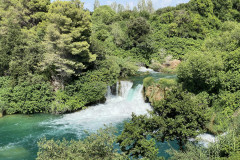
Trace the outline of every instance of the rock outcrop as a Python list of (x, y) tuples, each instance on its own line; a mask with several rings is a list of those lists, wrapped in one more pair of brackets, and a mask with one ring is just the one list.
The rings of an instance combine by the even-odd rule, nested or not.
[(174, 59), (174, 60), (166, 62), (162, 64), (162, 68), (166, 68), (170, 69), (175, 70), (181, 62), (182, 61), (178, 60)]
[(154, 71), (166, 73), (175, 73), (178, 66), (181, 62), (182, 61), (178, 60), (174, 59), (175, 60), (167, 60), (163, 63), (162, 64), (158, 62), (152, 62), (150, 66), (150, 69), (151, 67)]
[(150, 86), (146, 88), (145, 91), (145, 97), (146, 101), (151, 102), (149, 103), (154, 103), (154, 102), (162, 100), (164, 98), (165, 90), (157, 86)]

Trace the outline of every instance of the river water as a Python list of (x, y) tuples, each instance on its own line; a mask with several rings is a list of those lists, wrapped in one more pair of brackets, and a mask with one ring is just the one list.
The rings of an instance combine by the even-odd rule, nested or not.
[[(152, 110), (149, 104), (144, 102), (142, 94), (142, 83), (144, 78), (148, 76), (152, 76), (156, 79), (163, 78), (175, 78), (175, 76), (167, 74), (157, 73), (150, 70), (149, 74), (130, 78), (126, 80), (119, 81), (115, 87), (114, 91), (109, 87), (107, 95), (106, 94), (107, 99), (106, 103), (93, 106), (90, 107), (85, 110), (69, 114), (61, 115), (42, 114), (28, 115), (16, 115), (6, 116), (0, 119), (0, 160), (31, 160), (36, 158), (38, 149), (37, 143), (42, 137), (46, 137), (48, 139), (61, 139), (66, 138), (67, 140), (76, 139), (82, 139), (85, 135), (85, 131), (94, 132), (105, 125), (112, 125), (116, 127), (120, 133), (123, 128), (124, 122), (130, 119), (133, 112), (138, 115), (143, 114), (147, 114), (147, 110)], [(169, 143), (159, 143), (159, 155), (167, 158), (168, 154), (164, 151), (169, 148)], [(175, 142), (170, 143), (173, 147), (177, 147)], [(143, 67), (140, 71), (144, 71)]]

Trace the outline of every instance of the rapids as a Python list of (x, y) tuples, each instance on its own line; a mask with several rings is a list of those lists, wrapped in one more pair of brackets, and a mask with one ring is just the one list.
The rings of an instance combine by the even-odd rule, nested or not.
[[(174, 75), (165, 74), (153, 72), (142, 68), (142, 71), (147, 71), (149, 74), (129, 78), (128, 80), (119, 81), (116, 85), (109, 87), (106, 96), (107, 101), (103, 104), (99, 104), (78, 112), (62, 115), (39, 114), (31, 115), (14, 115), (6, 116), (0, 119), (0, 160), (31, 160), (36, 158), (38, 149), (37, 143), (42, 137), (46, 137), (48, 139), (60, 139), (66, 138), (67, 140), (84, 138), (85, 134), (85, 131), (94, 132), (105, 125), (111, 124), (116, 127), (119, 132), (123, 129), (124, 121), (131, 119), (132, 112), (138, 115), (147, 113), (147, 110), (152, 110), (149, 104), (144, 102), (142, 92), (143, 84), (143, 79), (148, 76), (152, 76), (156, 79), (163, 78), (175, 78)], [(163, 143), (159, 143), (160, 151), (160, 156), (168, 157), (164, 150), (169, 148), (169, 144), (167, 142)], [(174, 142), (171, 144), (177, 146)]]

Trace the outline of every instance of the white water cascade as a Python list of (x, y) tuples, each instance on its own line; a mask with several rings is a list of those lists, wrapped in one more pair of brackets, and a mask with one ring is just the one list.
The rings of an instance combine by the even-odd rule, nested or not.
[(145, 72), (154, 73), (158, 73), (156, 72), (152, 69), (144, 67), (140, 67), (138, 71), (141, 72)]
[(46, 122), (49, 127), (56, 127), (59, 132), (63, 131), (64, 132), (74, 130), (81, 135), (84, 130), (90, 131), (94, 131), (98, 129), (110, 124), (115, 125), (131, 117), (132, 113), (134, 113), (138, 115), (147, 113), (147, 110), (152, 110), (149, 104), (145, 103), (143, 98), (142, 91), (143, 86), (139, 85), (132, 89), (133, 83), (128, 81), (121, 81), (119, 85), (115, 85), (120, 89), (116, 91), (120, 93), (116, 95), (111, 95), (110, 86), (107, 94), (107, 98), (106, 103), (90, 107), (85, 110), (65, 115), (60, 119), (54, 120), (50, 122)]

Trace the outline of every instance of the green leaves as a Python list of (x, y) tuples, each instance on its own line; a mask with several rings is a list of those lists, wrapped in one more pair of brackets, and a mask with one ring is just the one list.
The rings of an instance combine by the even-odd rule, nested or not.
[(204, 112), (207, 107), (207, 104), (201, 102), (192, 94), (187, 92), (180, 89), (173, 88), (172, 90), (167, 92), (165, 99), (154, 104), (153, 112), (152, 110), (151, 114), (153, 123), (158, 124), (154, 126), (154, 135), (160, 136), (162, 141), (167, 140), (172, 140), (176, 139), (179, 143), (180, 147), (186, 142), (188, 138), (196, 136), (204, 127), (207, 120)]
[(183, 82), (183, 86), (193, 92), (198, 93), (202, 91), (214, 92), (218, 92), (219, 88), (220, 80), (219, 82), (218, 72), (223, 70), (224, 68), (222, 59), (219, 55), (215, 55), (211, 53), (201, 53), (200, 52), (193, 54), (189, 55), (188, 59), (184, 62), (180, 64), (178, 71), (178, 77), (180, 82)]
[(182, 150), (188, 139), (196, 136), (202, 132), (205, 128), (206, 123), (208, 119), (205, 113), (208, 106), (205, 95), (197, 96), (191, 93), (186, 92), (180, 88), (173, 88), (167, 92), (164, 100), (158, 101), (153, 104), (153, 111), (150, 111), (150, 115), (143, 115), (137, 116), (133, 114), (130, 122), (125, 124), (124, 129), (122, 133), (118, 138), (118, 144), (120, 142), (121, 150), (127, 154), (135, 158), (139, 158), (142, 157), (152, 159), (156, 159), (157, 152), (157, 148), (155, 148), (155, 140), (162, 141), (162, 142), (166, 141), (177, 140), (179, 145)]
[(146, 126), (147, 128), (146, 123), (147, 117), (145, 116), (137, 116), (133, 114), (132, 119), (129, 123), (125, 123), (124, 129), (120, 136), (117, 138), (117, 142), (120, 143), (121, 150), (128, 155), (134, 158), (143, 158), (156, 159), (157, 157), (158, 150), (156, 146), (155, 140), (150, 138), (147, 133)]
[(6, 83), (1, 86), (0, 87), (0, 94), (1, 96), (0, 101), (4, 102), (6, 106), (5, 106), (4, 110), (5, 110), (7, 114), (21, 113), (28, 114), (44, 112), (48, 112), (49, 111), (49, 107), (53, 99), (53, 95), (52, 90), (49, 84), (43, 81), (42, 76), (38, 76), (34, 75), (36, 76), (23, 82), (19, 81), (17, 86), (11, 87), (11, 81), (10, 79), (6, 79)]
[(90, 45), (89, 42), (91, 30), (90, 29), (90, 13), (83, 10), (83, 4), (78, 0), (68, 2), (64, 2), (58, 1), (54, 2), (49, 6), (47, 29), (45, 37), (44, 46), (46, 50), (43, 61), (39, 65), (40, 68), (44, 73), (45, 71), (50, 72), (51, 76), (55, 77), (60, 76), (63, 81), (67, 80), (72, 76), (78, 76), (81, 71), (92, 61), (94, 61), (93, 57), (89, 50)]
[(76, 159), (83, 160), (110, 160), (114, 159), (123, 160), (127, 160), (129, 159), (126, 155), (122, 153), (118, 153), (116, 149), (115, 148), (114, 143), (116, 139), (115, 133), (115, 129), (111, 127), (106, 128), (98, 130), (98, 132), (89, 134), (84, 140), (80, 140), (78, 141), (74, 140), (68, 141), (64, 139), (62, 141), (58, 140), (57, 141), (51, 140), (46, 140), (46, 138), (41, 139), (38, 143), (39, 149), (37, 160), (54, 159), (64, 160), (67, 159), (72, 160), (78, 158)]

